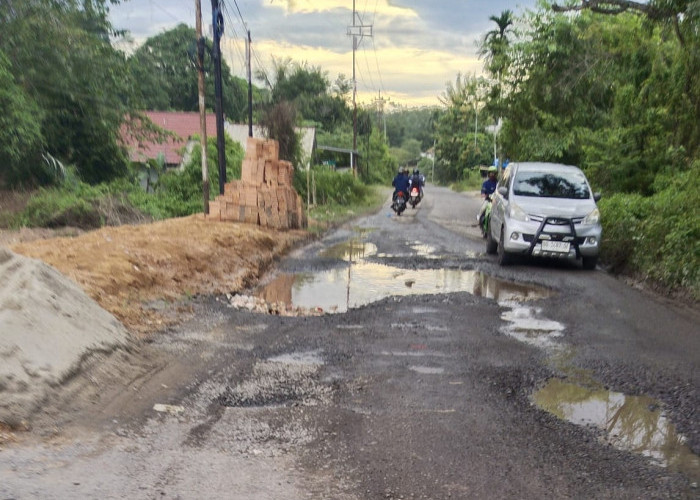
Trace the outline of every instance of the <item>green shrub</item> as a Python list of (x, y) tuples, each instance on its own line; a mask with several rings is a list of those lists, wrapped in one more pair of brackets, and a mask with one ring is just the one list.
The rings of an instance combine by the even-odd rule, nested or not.
[(16, 219), (13, 225), (17, 226), (40, 227), (54, 228), (64, 226), (72, 226), (87, 229), (101, 226), (103, 221), (95, 207), (98, 199), (101, 195), (99, 189), (83, 183), (54, 188), (42, 188), (29, 200), (24, 210)]
[(601, 259), (610, 267), (613, 272), (619, 272), (630, 271), (636, 269), (635, 253), (637, 246), (643, 243), (642, 222), (648, 217), (648, 204), (646, 199), (640, 195), (619, 193), (611, 196), (602, 198), (598, 204), (601, 212), (601, 223), (603, 227), (603, 238), (601, 244)]
[(692, 169), (667, 176), (659, 176), (655, 183), (656, 193), (648, 197), (635, 194), (615, 194), (608, 198), (603, 198), (599, 204), (603, 226), (602, 259), (615, 272), (625, 271), (639, 273), (670, 288), (688, 289), (696, 298), (700, 298), (700, 219), (697, 215), (697, 208), (700, 204), (700, 183), (697, 163)]
[[(156, 219), (160, 219), (184, 216), (203, 211), (203, 193), (201, 163), (201, 147), (197, 143), (193, 148), (190, 161), (182, 171), (176, 170), (167, 171), (160, 176), (152, 194), (147, 194), (140, 189), (136, 191), (131, 190), (128, 195), (129, 201), (145, 213)], [(240, 144), (226, 137), (226, 147), (227, 181), (240, 179), (242, 162), (244, 156), (244, 152)], [(218, 171), (218, 156), (215, 136), (207, 139), (207, 161), (210, 187), (209, 198), (213, 199), (219, 194)]]
[(481, 185), (485, 179), (482, 178), (478, 168), (465, 168), (463, 171), (461, 180), (451, 185), (451, 189), (457, 192), (476, 190), (481, 190)]
[[(352, 205), (361, 204), (371, 193), (370, 188), (357, 179), (349, 172), (336, 172), (324, 166), (312, 167), (311, 176), (308, 182), (311, 190), (311, 199), (313, 203), (313, 189), (315, 185), (316, 205)], [(295, 169), (294, 186), (304, 201), (307, 201), (307, 171)]]

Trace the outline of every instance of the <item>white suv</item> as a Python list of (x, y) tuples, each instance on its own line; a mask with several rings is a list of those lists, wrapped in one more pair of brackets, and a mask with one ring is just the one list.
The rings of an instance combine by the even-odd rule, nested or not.
[(577, 167), (558, 164), (557, 163), (511, 163), (501, 178), (493, 197), (487, 241), (487, 253), (498, 254), (498, 262), (502, 265), (510, 263), (514, 255), (572, 259), (582, 259), (583, 269), (595, 269), (599, 255), (602, 229), (600, 223), (600, 215), (596, 203), (600, 198), (600, 193), (593, 193), (583, 172)]

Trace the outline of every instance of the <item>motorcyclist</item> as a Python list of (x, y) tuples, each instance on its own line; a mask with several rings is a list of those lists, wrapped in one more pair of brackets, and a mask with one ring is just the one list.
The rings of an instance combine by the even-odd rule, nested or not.
[(404, 192), (405, 199), (408, 199), (409, 181), (408, 173), (408, 169), (402, 166), (399, 170), (392, 183), (392, 185), (395, 189), (391, 200), (395, 200), (398, 193), (400, 191)]
[(496, 166), (490, 166), (487, 171), (487, 179), (482, 183), (481, 192), (481, 198), (484, 200), (476, 217), (478, 223), (481, 223), (482, 218), (488, 204), (491, 200), (491, 195), (495, 192), (497, 185), (497, 176), (498, 170)]
[(410, 179), (409, 183), (409, 187), (417, 186), (419, 189), (421, 199), (423, 196), (423, 188), (425, 184), (425, 178), (418, 169), (415, 169)]

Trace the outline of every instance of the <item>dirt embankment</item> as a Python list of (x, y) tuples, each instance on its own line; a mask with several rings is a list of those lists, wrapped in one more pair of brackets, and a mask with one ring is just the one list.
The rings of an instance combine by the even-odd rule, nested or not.
[(147, 224), (107, 227), (75, 236), (32, 240), (31, 235), (6, 234), (0, 236), (0, 244), (6, 244), (14, 252), (44, 261), (75, 281), (102, 307), (113, 314), (133, 332), (146, 333), (162, 328), (166, 320), (154, 309), (147, 306), (148, 301), (173, 300), (189, 295), (237, 292), (248, 286), (278, 257), (294, 245), (309, 238), (309, 233), (302, 231), (280, 232), (246, 224), (205, 221), (202, 214)]

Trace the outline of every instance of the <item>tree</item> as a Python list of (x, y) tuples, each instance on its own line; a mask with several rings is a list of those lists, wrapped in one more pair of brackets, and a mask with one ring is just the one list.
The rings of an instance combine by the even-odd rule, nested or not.
[(440, 98), (445, 110), (438, 117), (435, 123), (436, 149), (437, 162), (435, 168), (437, 180), (444, 182), (454, 182), (463, 178), (465, 168), (472, 167), (491, 162), (490, 152), (493, 141), (492, 136), (477, 131), (476, 148), (474, 144), (474, 125), (476, 121), (475, 113), (480, 112), (481, 121), (486, 122), (486, 113), (479, 111), (478, 103), (482, 102), (489, 84), (482, 78), (474, 76), (465, 77), (458, 75), (455, 84), (450, 83)]
[[(129, 65), (136, 89), (138, 106), (142, 109), (157, 110), (199, 111), (198, 98), (196, 57), (196, 31), (192, 28), (180, 23), (176, 28), (150, 38), (129, 57)], [(236, 122), (245, 122), (247, 118), (247, 82), (243, 79), (233, 76), (226, 62), (222, 60), (222, 86), (224, 113), (227, 119)], [(212, 76), (206, 78), (205, 101), (209, 109), (213, 110), (215, 101), (213, 71)], [(204, 66), (207, 71), (212, 68), (212, 41), (205, 40)], [(260, 89), (254, 88), (254, 101), (260, 101)]]
[(295, 107), (287, 101), (283, 101), (273, 104), (267, 107), (262, 114), (261, 121), (261, 125), (266, 131), (268, 137), (279, 141), (279, 153), (280, 159), (290, 161), (296, 165), (300, 165), (302, 161), (298, 134), (296, 134), (295, 129), (297, 117)]
[(509, 10), (505, 10), (498, 16), (490, 16), (488, 19), (496, 23), (497, 28), (486, 33), (480, 47), (480, 55), (486, 58), (488, 71), (492, 74), (499, 77), (499, 82), (502, 74), (506, 69), (508, 65), (508, 50), (509, 40), (508, 36), (512, 31), (511, 27), (513, 24), (513, 13)]
[(44, 169), (39, 157), (42, 147), (43, 138), (40, 131), (41, 112), (36, 103), (16, 83), (11, 71), (10, 63), (4, 53), (0, 50), (0, 165), (2, 169), (0, 173), (0, 184), (15, 186), (27, 183), (32, 184), (36, 182), (44, 183), (48, 181), (49, 173)]
[[(5, 54), (14, 75), (15, 85), (23, 89), (24, 99), (16, 102), (27, 105), (26, 114), (37, 108), (43, 112), (32, 115), (39, 125), (42, 139), (30, 141), (36, 149), (30, 155), (33, 163), (44, 153), (65, 164), (74, 165), (80, 177), (87, 182), (97, 182), (124, 174), (126, 170), (126, 157), (119, 145), (119, 127), (128, 108), (131, 82), (125, 69), (124, 57), (113, 49), (108, 41), (111, 29), (106, 16), (106, 1), (58, 2), (46, 0), (0, 2), (0, 48)], [(35, 182), (48, 182), (47, 178), (37, 175), (42, 169), (34, 163), (26, 167)]]
[[(311, 66), (305, 63), (297, 63), (288, 58), (279, 60), (273, 58), (274, 72), (274, 79), (272, 83), (271, 102), (276, 103), (286, 101), (294, 106), (302, 121), (321, 127), (330, 132), (343, 123), (347, 122), (351, 115), (343, 94), (346, 85), (341, 77), (336, 81), (337, 87), (335, 92), (331, 92), (331, 86), (326, 73), (319, 67)], [(265, 76), (258, 73), (258, 78)]]
[(700, 117), (698, 106), (698, 75), (690, 69), (697, 51), (679, 50), (679, 39), (668, 35), (667, 26), (651, 26), (639, 16), (632, 14), (609, 16), (585, 11), (574, 17), (545, 11), (531, 14), (523, 40), (514, 46), (510, 80), (513, 90), (507, 101), (507, 118), (501, 136), (512, 157), (577, 164), (584, 167), (595, 184), (606, 189), (648, 194), (652, 192), (655, 175), (668, 167), (686, 168), (697, 155)]

